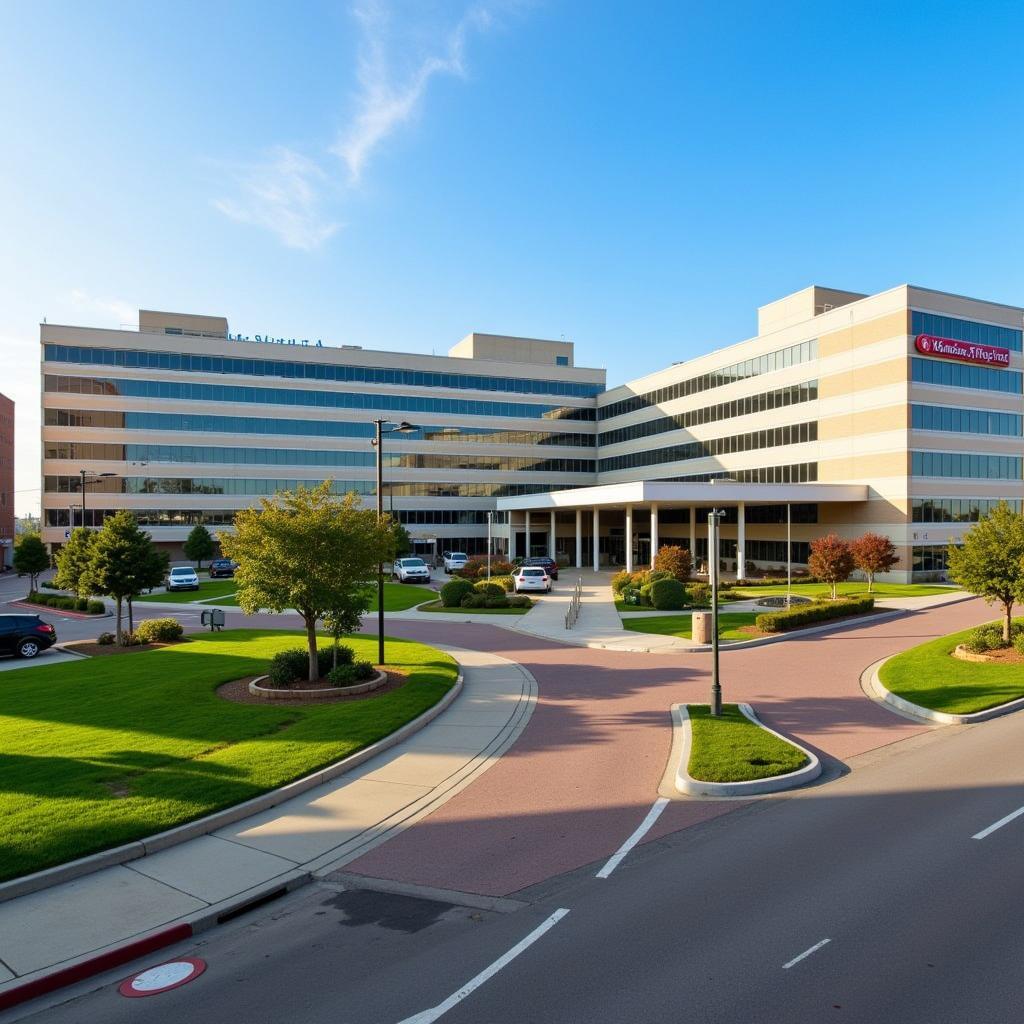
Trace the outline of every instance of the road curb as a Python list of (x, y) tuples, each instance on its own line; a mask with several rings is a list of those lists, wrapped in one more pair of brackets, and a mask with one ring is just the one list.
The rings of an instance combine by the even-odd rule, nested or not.
[(9, 606), (17, 607), (39, 612), (50, 613), (63, 617), (84, 620), (99, 620), (112, 617), (113, 613), (109, 611), (99, 614), (93, 614), (85, 613), (22, 601), (10, 601)]
[(376, 755), (391, 748), (423, 728), (451, 705), (463, 689), (464, 675), (460, 667), (456, 681), (438, 702), (415, 719), (376, 743), (322, 769), (249, 800), (157, 834), (28, 875), (0, 883), (0, 903), (67, 882), (109, 867), (127, 863), (209, 833), (252, 815), (272, 808), (319, 785), (330, 781), (352, 770)]
[(880, 679), (880, 668), (896, 654), (870, 665), (862, 675), (862, 686), (869, 694), (873, 694), (880, 702), (903, 714), (925, 721), (946, 725), (979, 723), (1024, 709), (1024, 697), (981, 711), (968, 714), (955, 714), (937, 711), (919, 705), (900, 697), (886, 688)]
[(673, 727), (680, 732), (679, 757), (675, 773), (675, 789), (688, 796), (721, 797), (746, 797), (784, 791), (801, 786), (818, 778), (822, 770), (820, 760), (814, 753), (792, 738), (784, 736), (759, 720), (751, 705), (742, 702), (737, 705), (743, 715), (754, 724), (803, 752), (808, 757), (808, 764), (797, 770), (780, 776), (741, 782), (721, 783), (701, 781), (693, 778), (687, 770), (692, 742), (692, 730), (686, 704), (672, 704)]

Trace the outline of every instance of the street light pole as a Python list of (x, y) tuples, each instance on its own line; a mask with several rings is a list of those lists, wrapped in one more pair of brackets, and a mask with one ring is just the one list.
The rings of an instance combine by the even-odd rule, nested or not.
[(493, 511), (487, 511), (487, 579), (490, 580), (491, 576), (492, 531), (492, 525)]
[[(82, 511), (81, 528), (86, 529), (86, 492), (88, 483), (97, 483), (106, 478), (111, 478), (117, 475), (111, 472), (100, 473), (97, 477), (87, 478), (87, 470), (82, 469), (79, 471), (81, 479), (82, 507)], [(73, 516), (71, 526), (73, 530)]]
[(712, 680), (711, 713), (712, 717), (720, 717), (722, 713), (722, 695), (719, 671), (719, 614), (718, 601), (719, 579), (719, 525), (724, 511), (714, 509), (709, 512), (708, 517), (711, 594), (712, 626)]

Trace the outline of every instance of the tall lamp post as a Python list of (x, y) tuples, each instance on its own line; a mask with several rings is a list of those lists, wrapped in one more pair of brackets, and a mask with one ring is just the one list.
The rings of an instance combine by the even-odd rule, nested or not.
[[(376, 448), (376, 509), (379, 522), (383, 520), (383, 459), (382, 444), (384, 435), (394, 433), (413, 433), (419, 428), (406, 421), (388, 426), (392, 422), (382, 417), (373, 421), (376, 428), (376, 435), (372, 443)], [(378, 562), (378, 598), (377, 602), (378, 618), (378, 664), (385, 664), (384, 623), (384, 585), (383, 562)]]
[(712, 509), (708, 515), (708, 539), (710, 568), (712, 625), (712, 677), (711, 716), (720, 717), (722, 713), (722, 695), (719, 671), (719, 614), (718, 601), (719, 579), (719, 525), (725, 511)]
[(491, 576), (492, 535), (492, 526), (493, 512), (488, 510), (486, 514), (487, 518), (487, 579), (490, 580)]
[(81, 480), (82, 508), (82, 516), (81, 523), (83, 530), (86, 526), (86, 500), (87, 484), (100, 482), (102, 479), (115, 477), (117, 475), (112, 472), (101, 473), (93, 477), (89, 477), (87, 470), (83, 469), (79, 471)]

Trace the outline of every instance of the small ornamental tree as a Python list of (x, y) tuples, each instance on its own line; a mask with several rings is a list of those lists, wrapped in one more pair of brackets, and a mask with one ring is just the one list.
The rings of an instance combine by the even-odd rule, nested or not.
[(86, 528), (80, 527), (72, 531), (71, 536), (56, 557), (57, 569), (54, 581), (59, 588), (73, 592), (82, 597), (89, 597), (88, 572), (93, 556), (94, 533)]
[(831, 586), (831, 596), (834, 601), (837, 595), (837, 585), (848, 580), (855, 567), (850, 545), (834, 533), (810, 542), (809, 569), (814, 576)]
[(167, 571), (168, 559), (167, 554), (158, 550), (149, 535), (141, 529), (130, 510), (121, 510), (113, 515), (106, 517), (92, 544), (93, 555), (88, 568), (81, 578), (80, 585), (112, 598), (116, 604), (116, 632), (118, 645), (123, 645), (125, 637), (122, 630), (123, 604), (128, 602), (129, 632), (132, 628), (132, 599), (143, 591), (160, 585)]
[(363, 508), (359, 496), (353, 493), (340, 500), (331, 493), (329, 480), (314, 489), (278, 492), (273, 498), (261, 499), (261, 507), (242, 510), (235, 517), (233, 533), (218, 536), (225, 555), (236, 563), (237, 602), (244, 612), (251, 615), (266, 607), (277, 612), (294, 607), (305, 623), (309, 658), (308, 680), (315, 682), (319, 675), (316, 629), (318, 619), (325, 619), (335, 635), (357, 628), (360, 615), (366, 612), (373, 594), (366, 584), (376, 576), (378, 563), (392, 557), (393, 535), (389, 520), (380, 521), (373, 510)]
[(1009, 645), (1011, 636), (1011, 623), (1014, 603), (1024, 601), (1024, 517), (1013, 511), (1007, 503), (1001, 502), (963, 536), (961, 546), (950, 545), (948, 551), (948, 571), (950, 579), (968, 591), (982, 597), (987, 602), (1001, 605), (1003, 614), (1002, 632), (1004, 644)]
[(394, 552), (393, 557), (398, 558), (404, 557), (412, 552), (412, 544), (410, 536), (405, 526), (400, 523), (397, 519), (391, 519), (391, 527), (393, 535)]
[(889, 538), (879, 534), (868, 532), (851, 542), (850, 547), (855, 567), (866, 574), (868, 585), (868, 593), (872, 592), (875, 574), (889, 571), (899, 560), (895, 547)]
[(692, 563), (690, 551), (678, 545), (665, 545), (660, 547), (656, 554), (654, 562), (654, 570), (670, 573), (677, 581), (685, 584), (690, 578)]
[(215, 544), (214, 537), (204, 525), (198, 523), (190, 532), (183, 545), (183, 552), (188, 559), (197, 563), (197, 568), (201, 571), (203, 559), (212, 559), (215, 551)]
[(13, 566), (17, 573), (30, 576), (30, 588), (34, 593), (38, 588), (38, 575), (50, 567), (50, 558), (45, 545), (38, 533), (28, 533), (20, 536), (15, 543), (13, 555)]

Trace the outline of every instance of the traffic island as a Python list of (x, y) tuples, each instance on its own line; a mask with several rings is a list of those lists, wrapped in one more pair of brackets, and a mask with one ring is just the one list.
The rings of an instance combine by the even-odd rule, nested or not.
[(709, 706), (676, 704), (672, 708), (675, 735), (670, 766), (675, 765), (674, 786), (677, 795), (715, 797), (746, 797), (791, 789), (811, 781), (821, 774), (821, 765), (817, 755), (761, 723), (749, 704), (724, 704), (720, 717), (712, 717)]
[(245, 684), (245, 692), (258, 700), (267, 701), (317, 702), (368, 695), (384, 689), (396, 689), (406, 681), (406, 677), (397, 673), (391, 674), (378, 668), (372, 678), (366, 681), (344, 686), (333, 686), (324, 681), (313, 684), (294, 684), (288, 687), (276, 687), (268, 684), (269, 678), (266, 674), (247, 681), (234, 681), (217, 690), (219, 695), (228, 699), (235, 699), (239, 682)]

